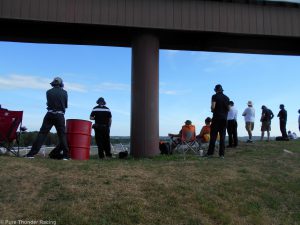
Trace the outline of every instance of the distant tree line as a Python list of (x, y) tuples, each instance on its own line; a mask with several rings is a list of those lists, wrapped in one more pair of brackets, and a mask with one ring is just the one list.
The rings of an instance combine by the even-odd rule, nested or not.
[[(34, 131), (32, 132), (25, 132), (20, 135), (20, 146), (23, 147), (32, 146), (32, 145), (38, 134), (38, 131)], [(46, 140), (44, 144), (44, 145), (49, 146), (56, 146), (58, 143), (58, 138), (56, 133), (52, 133), (50, 132), (47, 136)], [(129, 143), (130, 139), (125, 137), (119, 138), (121, 137), (111, 137), (111, 143), (113, 144), (117, 144), (121, 143), (124, 144)], [(91, 141), (91, 145), (96, 145), (95, 138), (96, 137), (92, 136)]]

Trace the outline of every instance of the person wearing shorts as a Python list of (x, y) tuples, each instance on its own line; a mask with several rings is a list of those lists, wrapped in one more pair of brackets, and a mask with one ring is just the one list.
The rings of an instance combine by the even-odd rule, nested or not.
[(274, 116), (273, 112), (265, 106), (263, 105), (261, 109), (262, 109), (262, 113), (261, 120), (262, 124), (261, 129), (261, 141), (263, 140), (265, 131), (267, 131), (267, 141), (270, 141), (271, 122)]
[(254, 110), (252, 101), (248, 101), (247, 105), (249, 106), (244, 110), (242, 116), (244, 116), (245, 122), (245, 126), (246, 130), (248, 133), (248, 138), (247, 143), (252, 143), (252, 132), (254, 128), (255, 114), (255, 108)]

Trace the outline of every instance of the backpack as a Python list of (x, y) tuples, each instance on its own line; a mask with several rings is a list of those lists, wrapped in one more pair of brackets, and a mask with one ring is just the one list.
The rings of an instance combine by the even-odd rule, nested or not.
[(161, 154), (165, 154), (168, 155), (172, 154), (171, 146), (169, 142), (165, 142), (161, 141), (159, 143), (159, 147)]
[(128, 151), (123, 151), (119, 152), (119, 156), (118, 154), (119, 158), (120, 159), (126, 159), (128, 156)]

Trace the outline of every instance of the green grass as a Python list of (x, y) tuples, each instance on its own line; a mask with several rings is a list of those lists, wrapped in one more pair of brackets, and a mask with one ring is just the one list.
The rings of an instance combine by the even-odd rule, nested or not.
[[(218, 158), (204, 159), (190, 155), (184, 160), (182, 155), (160, 156), (149, 159), (134, 159), (120, 160), (116, 159), (100, 161), (94, 158), (88, 161), (58, 161), (41, 158), (37, 158), (33, 160), (4, 156), (0, 156), (0, 220), (50, 220), (62, 225), (69, 224), (79, 225), (144, 224), (185, 224), (189, 225), (232, 224), (242, 225), (255, 224), (267, 225), (272, 224), (300, 224), (300, 141), (280, 142), (271, 141), (248, 144), (243, 143), (236, 149), (227, 151), (224, 160)], [(290, 150), (293, 154), (285, 153), (284, 149)]]

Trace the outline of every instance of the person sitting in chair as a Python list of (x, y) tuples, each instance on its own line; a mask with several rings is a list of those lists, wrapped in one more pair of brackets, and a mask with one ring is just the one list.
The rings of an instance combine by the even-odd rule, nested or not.
[(205, 124), (202, 128), (199, 135), (196, 136), (196, 139), (201, 143), (208, 143), (210, 140), (210, 136), (211, 126), (210, 128), (211, 122), (211, 118), (209, 117), (208, 116), (205, 120)]
[(181, 144), (181, 141), (183, 129), (189, 129), (194, 126), (190, 120), (186, 120), (185, 123), (185, 124), (179, 132), (178, 134), (173, 134), (169, 133), (168, 135), (171, 139), (171, 147), (172, 151), (180, 142)]

